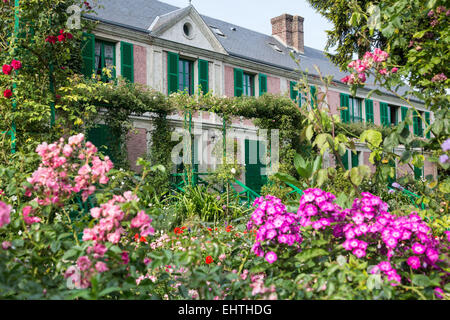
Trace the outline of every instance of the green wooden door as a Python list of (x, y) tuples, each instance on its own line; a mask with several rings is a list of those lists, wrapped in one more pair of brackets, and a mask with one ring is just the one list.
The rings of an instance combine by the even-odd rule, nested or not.
[(260, 193), (263, 185), (267, 183), (267, 176), (262, 174), (262, 169), (266, 167), (260, 160), (266, 153), (266, 146), (264, 142), (260, 141), (250, 140), (246, 140), (245, 143), (245, 183), (247, 187), (258, 193)]
[(87, 134), (87, 140), (93, 143), (97, 148), (101, 152), (105, 155), (109, 156), (112, 162), (114, 163), (116, 159), (115, 159), (113, 151), (118, 142), (118, 139), (116, 139), (110, 127), (103, 124), (101, 124), (89, 130)]

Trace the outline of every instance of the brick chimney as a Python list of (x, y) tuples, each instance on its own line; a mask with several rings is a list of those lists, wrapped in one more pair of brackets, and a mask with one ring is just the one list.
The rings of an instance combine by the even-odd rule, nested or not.
[(288, 14), (284, 14), (282, 15), (271, 19), (272, 27), (272, 35), (276, 37), (280, 41), (287, 46), (293, 48), (300, 53), (304, 53), (304, 30), (303, 28), (304, 18), (297, 15), (293, 16)]

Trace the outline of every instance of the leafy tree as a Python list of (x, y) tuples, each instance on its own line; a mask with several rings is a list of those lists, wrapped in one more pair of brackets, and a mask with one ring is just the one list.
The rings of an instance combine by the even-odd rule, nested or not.
[(387, 88), (396, 88), (406, 83), (416, 90), (406, 92), (415, 96), (426, 103), (427, 107), (438, 109), (448, 108), (450, 99), (446, 91), (450, 83), (449, 74), (450, 56), (449, 49), (450, 30), (448, 26), (450, 11), (445, 1), (437, 0), (422, 1), (424, 0), (344, 1), (307, 0), (313, 7), (333, 24), (333, 29), (328, 32), (328, 41), (326, 49), (336, 46), (336, 55), (330, 55), (331, 59), (343, 69), (347, 69), (347, 65), (355, 53), (361, 59), (365, 52), (375, 48), (379, 48), (389, 53), (391, 63), (399, 68), (399, 73), (401, 77), (385, 83)]

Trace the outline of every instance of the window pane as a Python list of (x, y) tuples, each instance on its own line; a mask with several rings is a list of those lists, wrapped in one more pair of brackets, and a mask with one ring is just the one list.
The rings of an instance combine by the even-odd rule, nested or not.
[(105, 57), (109, 59), (113, 60), (114, 54), (114, 47), (111, 45), (106, 45), (106, 43), (104, 47), (105, 51)]
[(100, 56), (101, 54), (101, 43), (97, 42), (95, 44), (95, 54), (96, 56)]

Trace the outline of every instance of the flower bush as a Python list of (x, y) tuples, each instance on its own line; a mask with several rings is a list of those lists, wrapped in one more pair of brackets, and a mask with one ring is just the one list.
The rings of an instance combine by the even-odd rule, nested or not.
[[(445, 271), (449, 264), (448, 253), (448, 232), (446, 232), (447, 237), (441, 241), (438, 237), (434, 236), (431, 229), (415, 211), (407, 216), (396, 216), (388, 212), (388, 205), (379, 198), (369, 193), (363, 193), (361, 198), (355, 199), (351, 208), (343, 210), (332, 202), (336, 196), (318, 189), (307, 189), (301, 199), (297, 215), (299, 219), (298, 224), (303, 228), (295, 228), (292, 237), (301, 235), (308, 227), (312, 227), (313, 233), (320, 232), (324, 233), (328, 227), (332, 227), (332, 236), (326, 234), (325, 238), (331, 242), (340, 241), (339, 246), (350, 252), (359, 259), (365, 258), (377, 263), (370, 270), (371, 274), (383, 273), (392, 286), (414, 281), (414, 277), (408, 271), (412, 272), (432, 270), (441, 272), (440, 280), (436, 280), (438, 286), (444, 286), (448, 284), (448, 276)], [(272, 202), (284, 209), (280, 200), (269, 196), (265, 198), (259, 198), (254, 203), (259, 206), (254, 212), (249, 227), (253, 226), (253, 221), (259, 227), (253, 251), (257, 256), (262, 256), (260, 240), (264, 240), (267, 238), (259, 236), (267, 234), (267, 224), (263, 225), (261, 217), (261, 203), (265, 209), (268, 203), (273, 207)], [(273, 252), (269, 252), (265, 259), (271, 264), (276, 260), (276, 256)], [(399, 274), (400, 268), (404, 278)], [(404, 261), (410, 269), (406, 268)], [(275, 208), (272, 212), (278, 212)], [(270, 241), (274, 237), (268, 237)], [(335, 247), (328, 250), (336, 250)]]

